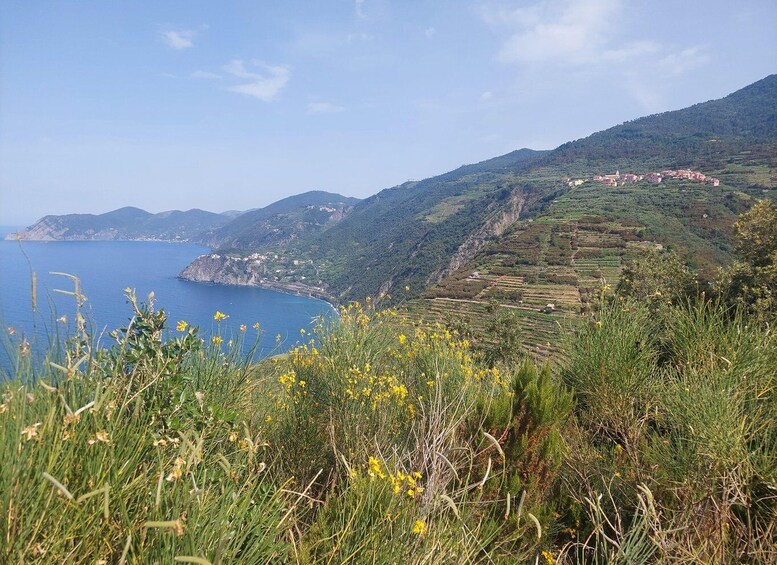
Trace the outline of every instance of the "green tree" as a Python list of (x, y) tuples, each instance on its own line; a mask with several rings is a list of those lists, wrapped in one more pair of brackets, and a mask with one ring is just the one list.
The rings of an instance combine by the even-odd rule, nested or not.
[(758, 202), (747, 212), (741, 215), (734, 225), (735, 237), (735, 247), (740, 259), (722, 271), (716, 285), (724, 300), (730, 304), (744, 306), (750, 314), (762, 319), (773, 319), (777, 313), (777, 206), (771, 200), (763, 200)]
[(694, 279), (693, 275), (688, 268), (673, 251), (660, 251), (651, 249), (625, 266), (615, 292), (620, 296), (633, 299), (647, 304), (653, 307), (663, 304), (677, 303), (678, 300), (691, 294), (695, 291)]

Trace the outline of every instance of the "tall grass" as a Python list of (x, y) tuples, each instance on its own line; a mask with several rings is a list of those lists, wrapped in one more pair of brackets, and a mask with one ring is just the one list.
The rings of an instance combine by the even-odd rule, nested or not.
[(634, 303), (607, 304), (570, 336), (564, 368), (539, 367), (532, 360), (509, 357), (484, 365), (466, 338), (437, 325), (427, 325), (395, 311), (354, 304), (344, 307), (336, 321), (322, 322), (291, 352), (251, 365), (241, 353), (249, 334), (203, 343), (195, 327), (167, 328), (164, 313), (130, 295), (131, 317), (127, 326), (112, 333), (112, 345), (97, 349), (85, 323), (44, 364), (35, 364), (22, 347), (14, 379), (0, 385), (0, 562), (381, 563), (534, 563), (775, 562), (777, 518), (777, 350), (774, 333), (712, 303), (696, 303), (653, 310)]

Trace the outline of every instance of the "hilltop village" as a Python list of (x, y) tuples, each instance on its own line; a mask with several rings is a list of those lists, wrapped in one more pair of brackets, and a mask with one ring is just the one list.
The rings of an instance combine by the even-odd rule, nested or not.
[(640, 175), (629, 173), (621, 174), (617, 170), (615, 174), (603, 175), (597, 175), (590, 179), (567, 179), (567, 183), (569, 187), (576, 187), (581, 185), (590, 180), (607, 186), (620, 186), (645, 180), (649, 183), (656, 185), (661, 183), (665, 178), (680, 179), (702, 182), (716, 187), (720, 185), (719, 179), (713, 177), (709, 177), (700, 172), (687, 169), (679, 169), (677, 170), (664, 170), (660, 172), (650, 172), (644, 175)]

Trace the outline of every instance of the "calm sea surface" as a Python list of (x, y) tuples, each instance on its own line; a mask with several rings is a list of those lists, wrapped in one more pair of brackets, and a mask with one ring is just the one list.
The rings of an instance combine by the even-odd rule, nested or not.
[[(65, 277), (50, 275), (49, 272), (64, 272), (79, 276), (86, 299), (86, 315), (96, 333), (125, 326), (132, 312), (124, 297), (123, 288), (135, 288), (139, 299), (145, 300), (149, 292), (154, 291), (157, 307), (166, 310), (172, 333), (177, 321), (182, 320), (200, 326), (203, 337), (208, 338), (217, 327), (212, 317), (217, 310), (229, 315), (221, 324), (221, 333), (227, 342), (230, 335), (237, 335), (241, 324), (248, 326), (247, 336), (256, 336), (252, 327), (257, 321), (263, 329), (260, 346), (262, 356), (279, 351), (275, 336), (281, 335), (280, 350), (286, 350), (299, 341), (301, 328), (309, 328), (314, 317), (332, 315), (333, 311), (327, 302), (258, 288), (211, 285), (178, 280), (175, 276), (194, 258), (208, 250), (197, 245), (153, 242), (28, 242), (0, 241), (0, 322), (4, 328), (13, 327), (16, 340), (22, 335), (30, 341), (38, 354), (47, 347), (51, 328), (64, 325), (53, 320), (65, 314), (71, 327), (75, 308), (73, 297), (54, 293), (54, 289), (73, 290), (72, 282)], [(31, 272), (37, 273), (37, 311), (33, 313), (31, 298)], [(9, 354), (5, 347), (0, 347), (0, 368), (9, 368)]]

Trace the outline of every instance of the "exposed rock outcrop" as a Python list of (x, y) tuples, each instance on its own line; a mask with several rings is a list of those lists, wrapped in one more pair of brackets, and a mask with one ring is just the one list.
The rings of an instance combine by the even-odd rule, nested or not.
[(180, 273), (179, 278), (190, 281), (242, 286), (256, 286), (304, 296), (308, 296), (334, 302), (334, 297), (324, 288), (295, 281), (281, 280), (276, 276), (268, 274), (263, 255), (256, 254), (246, 257), (229, 256), (214, 253), (200, 256)]

